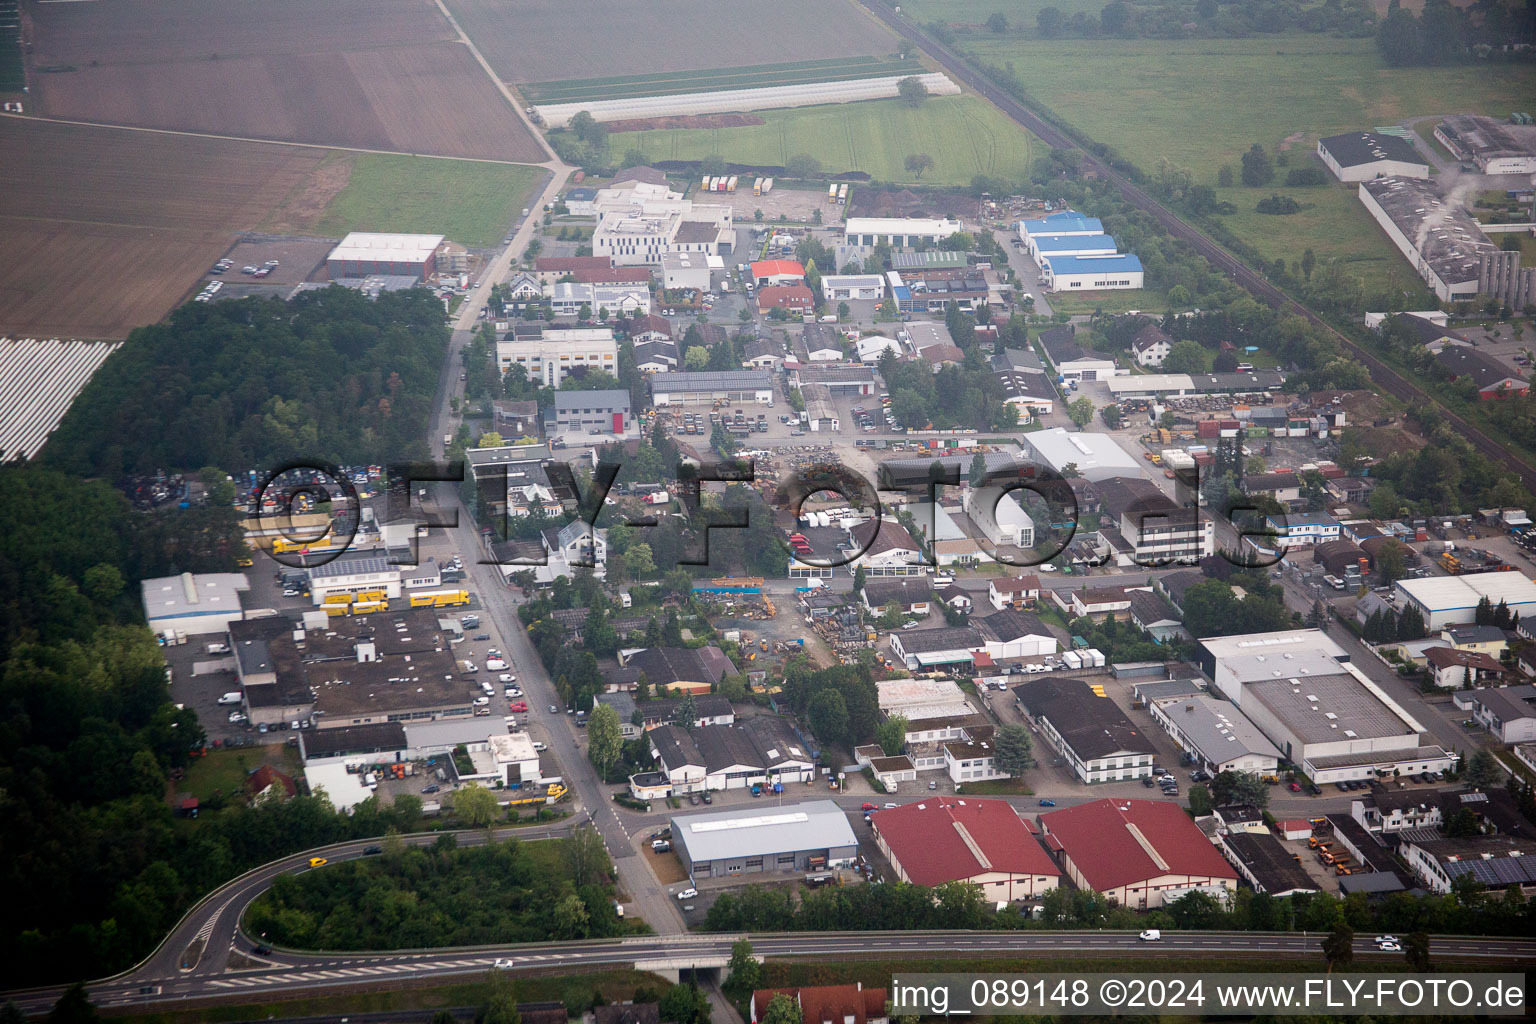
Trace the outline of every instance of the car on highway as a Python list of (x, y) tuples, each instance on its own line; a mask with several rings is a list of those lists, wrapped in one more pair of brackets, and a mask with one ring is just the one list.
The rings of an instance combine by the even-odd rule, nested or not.
[(676, 899), (681, 900), (696, 898), (698, 895), (698, 889), (690, 887), (678, 892), (675, 896)]
[(1045, 798), (1038, 801), (1038, 805), (1042, 807), (1056, 807), (1056, 802), (1052, 799)]
[(514, 967), (514, 963), (511, 959), (505, 958), (497, 958), (494, 963), (494, 969), (511, 969)]
[(1402, 952), (1403, 948), (1399, 943), (1394, 942), (1377, 943), (1378, 952)]
[(317, 868), (325, 865), (328, 863), (328, 859), (323, 857), (312, 857), (308, 861), (309, 868)]
[(266, 955), (271, 954), (272, 950), (270, 946), (262, 944), (263, 945), (257, 945), (252, 948), (252, 953), (256, 955)]
[(1160, 941), (1161, 935), (1159, 929), (1149, 929), (1141, 932), (1137, 938), (1141, 941)]
[(1399, 941), (1396, 936), (1388, 934), (1389, 935), (1379, 935), (1375, 937), (1373, 941), (1375, 945), (1380, 946), (1388, 944), (1397, 944)]
[(366, 856), (380, 855), (383, 851), (382, 846), (368, 846), (363, 849), (362, 853)]

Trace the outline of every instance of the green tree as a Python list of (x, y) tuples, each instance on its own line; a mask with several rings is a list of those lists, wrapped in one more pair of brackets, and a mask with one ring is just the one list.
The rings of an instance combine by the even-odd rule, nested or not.
[(1106, 426), (1113, 430), (1117, 430), (1123, 425), (1124, 417), (1119, 404), (1110, 404), (1100, 409), (1100, 416)]
[(1202, 784), (1191, 785), (1188, 795), (1188, 803), (1191, 811), (1196, 817), (1211, 814), (1213, 805), (1210, 793), (1206, 786)]
[(686, 369), (690, 371), (702, 371), (707, 367), (709, 360), (709, 350), (703, 347), (696, 346), (688, 348), (684, 356), (684, 364)]
[(689, 692), (679, 703), (674, 713), (674, 722), (685, 730), (690, 731), (697, 728), (699, 716), (697, 702), (693, 694)]
[(809, 178), (819, 173), (821, 169), (821, 162), (811, 155), (804, 153), (798, 153), (791, 156), (786, 160), (785, 167), (788, 176), (794, 178)]
[(988, 17), (984, 23), (989, 30), (995, 34), (1001, 34), (1007, 31), (1008, 25), (1008, 20), (1005, 14), (1001, 12), (995, 12)]
[(1198, 342), (1190, 340), (1180, 340), (1173, 344), (1161, 367), (1163, 372), (1182, 374), (1197, 374), (1206, 372), (1206, 351)]
[(933, 158), (924, 152), (920, 154), (910, 154), (905, 157), (904, 164), (906, 170), (920, 180), (924, 172), (932, 169), (934, 162)]
[(1084, 395), (1069, 404), (1067, 408), (1068, 416), (1080, 430), (1085, 429), (1092, 419), (1095, 409), (1093, 402)]
[(657, 568), (651, 547), (648, 543), (642, 542), (631, 546), (624, 556), (626, 570), (632, 579), (643, 579), (655, 573)]
[(1323, 941), (1323, 950), (1330, 974), (1335, 967), (1347, 967), (1353, 960), (1353, 942), (1354, 932), (1348, 925), (1341, 922), (1336, 925)]
[(1275, 174), (1272, 160), (1261, 144), (1254, 143), (1241, 159), (1242, 166), (1241, 179), (1244, 185), (1250, 187), (1260, 187), (1271, 182)]
[(499, 447), (505, 445), (505, 439), (500, 433), (494, 432), (487, 432), (480, 435), (477, 441), (477, 448), (482, 448)]
[(897, 85), (899, 98), (910, 107), (920, 107), (929, 94), (928, 88), (918, 76), (908, 76), (900, 80)]
[(1310, 281), (1311, 276), (1316, 264), (1316, 258), (1313, 250), (1309, 247), (1305, 249), (1300, 261), (1300, 267), (1305, 280)]
[(1066, 24), (1066, 17), (1060, 9), (1054, 6), (1048, 6), (1041, 9), (1036, 15), (1037, 31), (1041, 37), (1049, 39), (1059, 36)]
[(1409, 550), (1402, 542), (1395, 539), (1389, 539), (1378, 548), (1375, 559), (1375, 569), (1384, 581), (1391, 582), (1402, 578), (1406, 571), (1406, 558)]
[(803, 1024), (801, 1011), (796, 1001), (789, 996), (781, 993), (773, 997), (768, 1003), (759, 1024)]
[(455, 792), (453, 798), (453, 806), (457, 815), (465, 824), (475, 827), (489, 826), (501, 817), (501, 811), (494, 792), (476, 783), (469, 783)]
[(807, 723), (817, 737), (825, 744), (840, 744), (848, 739), (849, 717), (848, 710), (842, 694), (832, 689), (824, 689), (813, 697), (807, 709)]
[(1261, 809), (1267, 807), (1269, 799), (1269, 786), (1256, 773), (1227, 770), (1217, 774), (1211, 783), (1211, 795), (1218, 806), (1232, 804), (1250, 804)]
[(1034, 764), (1030, 735), (1026, 727), (1017, 723), (1006, 723), (997, 730), (994, 740), (994, 761), (996, 768), (1014, 778), (1019, 777)]
[(109, 607), (118, 597), (126, 586), (122, 571), (115, 565), (108, 563), (97, 563), (85, 571), (80, 589), (99, 607)]
[(588, 752), (589, 758), (598, 771), (604, 780), (621, 754), (623, 741), (621, 733), (622, 724), (616, 710), (607, 704), (599, 704), (590, 715), (587, 728), (589, 745)]
[(492, 970), (487, 975), (488, 989), (486, 1000), (478, 1009), (474, 1019), (476, 1024), (521, 1024), (520, 1014), (517, 1008), (516, 990), (512, 979), (503, 970)]
[(1504, 779), (1504, 772), (1497, 759), (1491, 751), (1483, 749), (1474, 754), (1468, 763), (1467, 770), (1467, 781), (1473, 786), (1483, 789), (1489, 789), (1498, 785)]
[(880, 723), (876, 730), (876, 741), (886, 756), (898, 756), (906, 747), (906, 734), (909, 722), (906, 717), (898, 714), (891, 716)]
[(846, 321), (851, 314), (851, 308), (847, 302), (839, 302), (837, 309), (837, 314), (839, 321)]
[(609, 867), (609, 861), (601, 837), (593, 827), (586, 826), (577, 829), (561, 842), (561, 855), (567, 874), (573, 885), (579, 888), (601, 882)]
[(743, 938), (733, 942), (730, 958), (727, 967), (729, 989), (738, 992), (751, 992), (760, 987), (762, 976), (762, 962), (756, 957), (749, 939)]
[(1229, 188), (1233, 186), (1235, 178), (1233, 168), (1228, 164), (1224, 164), (1218, 169), (1217, 182), (1218, 186), (1224, 188)]

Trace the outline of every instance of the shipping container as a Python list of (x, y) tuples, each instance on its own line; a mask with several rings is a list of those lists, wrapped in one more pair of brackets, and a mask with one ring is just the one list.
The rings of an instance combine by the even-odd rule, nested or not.
[(739, 177), (736, 175), (732, 175), (728, 178), (727, 187), (727, 191), (733, 193), (737, 190)]
[(846, 183), (839, 185), (838, 196), (837, 200), (839, 204), (845, 204), (847, 200), (849, 191), (849, 187)]
[(764, 194), (771, 192), (775, 180), (771, 177), (768, 177), (764, 179), (762, 190)]
[(835, 203), (837, 199), (837, 186), (835, 183), (829, 185), (827, 202), (830, 203)]

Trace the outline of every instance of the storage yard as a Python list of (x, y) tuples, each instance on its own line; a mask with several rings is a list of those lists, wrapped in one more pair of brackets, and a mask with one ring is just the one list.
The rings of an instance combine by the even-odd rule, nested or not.
[(0, 118), (0, 188), (8, 199), (0, 228), (0, 333), (21, 336), (123, 339), (133, 327), (158, 320), (193, 287), (198, 278), (224, 254), (238, 233), (255, 228), (282, 197), (298, 186), (326, 155), (320, 150)]
[(33, 102), (43, 114), (61, 118), (266, 139), (460, 157), (536, 162), (547, 158), (540, 145), (433, 5), (411, 0), (341, 0), (321, 5), (292, 0), (254, 6), (195, 0), (170, 7), (141, 0), (126, 0), (116, 4), (40, 4), (34, 11)]
[(574, 23), (588, 17), (561, 0), (526, 0), (515, 5), (499, 0), (447, 0), (447, 7), (501, 79), (507, 82), (551, 82), (569, 77), (573, 68), (602, 68), (614, 76), (713, 68), (732, 63), (744, 66), (790, 60), (809, 60), (891, 53), (897, 46), (894, 37), (850, 0), (784, 0), (772, 5), (741, 3), (700, 4), (691, 0), (658, 0), (648, 3), (602, 3), (590, 15), (602, 24), (573, 31)]

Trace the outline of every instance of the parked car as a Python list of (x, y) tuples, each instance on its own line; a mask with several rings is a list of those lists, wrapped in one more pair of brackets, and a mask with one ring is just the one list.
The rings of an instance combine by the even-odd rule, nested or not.
[(425, 787), (420, 791), (424, 794), (434, 794), (440, 792), (441, 787), (436, 784), (432, 784)]
[(1056, 802), (1052, 799), (1045, 798), (1038, 801), (1038, 805), (1042, 807), (1056, 807)]
[(861, 810), (866, 812), (875, 810), (878, 807), (873, 803), (865, 801), (861, 806)]
[(534, 741), (532, 745), (534, 750), (537, 752), (542, 752), (547, 750), (547, 746), (541, 741)]
[(698, 889), (690, 887), (682, 890), (676, 894), (675, 898), (679, 900), (684, 900), (698, 897)]
[(525, 701), (517, 700), (510, 704), (509, 710), (514, 713), (524, 713), (528, 712), (528, 707)]

